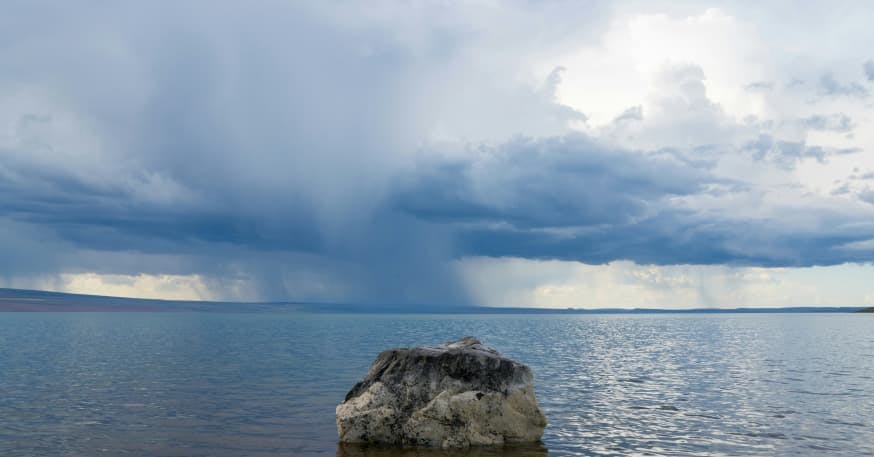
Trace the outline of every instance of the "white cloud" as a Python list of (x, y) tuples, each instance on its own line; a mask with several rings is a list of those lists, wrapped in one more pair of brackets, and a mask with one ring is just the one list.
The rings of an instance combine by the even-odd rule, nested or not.
[(98, 295), (140, 298), (150, 298), (184, 300), (208, 300), (216, 298), (210, 291), (203, 279), (197, 275), (125, 275), (83, 273), (79, 274), (62, 274), (59, 279), (59, 283), (56, 290), (65, 292)]
[(232, 291), (225, 289), (221, 295), (216, 295), (217, 289), (209, 287), (208, 280), (198, 275), (139, 274), (135, 275), (117, 274), (80, 273), (65, 273), (58, 275), (46, 275), (6, 278), (0, 279), (0, 287), (32, 289), (82, 294), (124, 297), (178, 300), (213, 300), (228, 297)]
[(575, 262), (530, 260), (517, 258), (479, 258), (465, 258), (459, 262), (471, 289), (481, 303), (488, 306), (512, 306), (558, 308), (661, 308), (666, 309), (811, 306), (857, 306), (873, 296), (874, 287), (867, 278), (874, 273), (873, 265), (845, 265), (830, 267), (791, 268), (736, 267), (716, 265), (676, 265), (664, 266), (640, 265), (625, 261), (612, 262), (604, 265), (592, 265)]
[(653, 109), (652, 102), (647, 100), (649, 94), (659, 88), (664, 67), (698, 66), (707, 78), (707, 88), (711, 98), (739, 117), (751, 114), (761, 114), (760, 97), (748, 93), (742, 88), (750, 82), (769, 79), (773, 76), (768, 64), (767, 47), (761, 46), (761, 39), (754, 27), (735, 18), (721, 9), (711, 8), (695, 14), (677, 16), (661, 13), (638, 13), (625, 11), (613, 18), (610, 27), (598, 42), (582, 46), (563, 58), (562, 64), (568, 68), (567, 83), (560, 88), (559, 93), (562, 100), (590, 115), (594, 125), (605, 125), (629, 106), (643, 104), (645, 111)]
[[(849, 6), (843, 15), (813, 7), (800, 8), (790, 21), (774, 23), (779, 7), (727, 5), (704, 9), (694, 2), (679, 4), (623, 4), (617, 7), (610, 26), (597, 42), (583, 43), (556, 62), (568, 68), (558, 92), (561, 101), (587, 114), (592, 132), (633, 148), (684, 148), (702, 145), (715, 145), (722, 161), (730, 161), (734, 150), (764, 134), (779, 142), (789, 142), (808, 149), (870, 151), (874, 146), (874, 130), (863, 127), (874, 123), (874, 111), (869, 101), (855, 97), (822, 95), (821, 82), (825, 76), (841, 86), (865, 88), (862, 63), (871, 58), (853, 44), (872, 34), (861, 27), (858, 14), (850, 13), (862, 5)], [(854, 168), (874, 168), (874, 155), (861, 153), (842, 155), (828, 153), (827, 160), (783, 158), (782, 166), (797, 167), (790, 181), (813, 193), (826, 196), (843, 186)], [(784, 174), (772, 166), (753, 162), (747, 157), (735, 168), (721, 167), (732, 178), (768, 185), (771, 174)], [(639, 118), (613, 123), (632, 107)], [(866, 190), (858, 185), (851, 185), (850, 199)], [(832, 38), (826, 41), (814, 39), (813, 28)], [(841, 128), (821, 128), (834, 119), (840, 120)], [(829, 24), (815, 19), (823, 14), (831, 17)], [(765, 156), (774, 162), (779, 157)]]

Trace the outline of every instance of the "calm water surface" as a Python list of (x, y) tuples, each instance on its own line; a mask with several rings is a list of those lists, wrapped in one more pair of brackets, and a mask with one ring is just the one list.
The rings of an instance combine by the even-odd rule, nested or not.
[(277, 314), (222, 315), (204, 314), (0, 313), (0, 456), (398, 456), (448, 456), (445, 452), (337, 446), (333, 409), (381, 350), (474, 335), (534, 369), (538, 399), (549, 421), (542, 445), (502, 452), (480, 448), (463, 456), (632, 455), (874, 455), (874, 315), (804, 314), (744, 315), (518, 316), (329, 315)]

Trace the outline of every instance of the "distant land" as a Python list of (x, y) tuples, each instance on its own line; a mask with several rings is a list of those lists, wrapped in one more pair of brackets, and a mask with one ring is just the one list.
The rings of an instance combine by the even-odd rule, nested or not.
[(737, 313), (829, 313), (874, 312), (874, 308), (854, 307), (797, 307), (775, 308), (706, 308), (677, 310), (667, 309), (635, 308), (631, 309), (617, 308), (588, 309), (570, 308), (492, 307), (445, 305), (396, 305), (295, 302), (234, 302), (167, 300), (129, 298), (17, 289), (0, 288), (0, 312), (197, 312), (242, 313), (285, 312), (329, 313), (372, 313), (377, 314), (400, 313), (433, 314), (688, 314), (709, 313), (714, 314)]
[(866, 308), (860, 309), (856, 312), (867, 313), (874, 313), (874, 307), (870, 307)]

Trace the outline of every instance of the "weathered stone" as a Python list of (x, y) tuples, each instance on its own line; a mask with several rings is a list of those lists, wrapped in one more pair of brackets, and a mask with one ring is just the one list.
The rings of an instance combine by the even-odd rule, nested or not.
[(388, 350), (379, 355), (364, 379), (353, 387), (335, 411), (340, 442), (449, 447), (537, 442), (542, 435), (547, 422), (535, 401), (532, 372), (529, 367), (500, 355), (496, 350), (471, 337), (441, 345)]
[(529, 443), (500, 446), (476, 446), (465, 448), (442, 448), (415, 446), (397, 446), (361, 443), (338, 443), (336, 457), (548, 457), (548, 451), (541, 443)]

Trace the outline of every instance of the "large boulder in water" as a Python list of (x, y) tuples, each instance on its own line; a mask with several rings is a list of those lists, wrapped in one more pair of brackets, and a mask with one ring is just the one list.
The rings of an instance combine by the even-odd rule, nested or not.
[(532, 370), (525, 365), (504, 357), (494, 349), (471, 337), (441, 345), (387, 350), (380, 354), (363, 380), (355, 385), (336, 409), (336, 420), (340, 442), (455, 447), (537, 442), (541, 437), (547, 422), (535, 400)]

